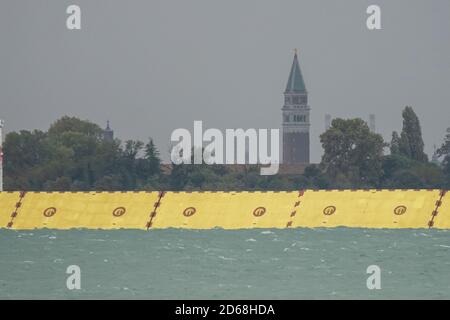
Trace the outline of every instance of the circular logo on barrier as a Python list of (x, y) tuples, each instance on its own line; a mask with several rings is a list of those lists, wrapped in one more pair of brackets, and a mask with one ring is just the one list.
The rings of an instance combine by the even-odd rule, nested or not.
[(114, 217), (119, 217), (125, 214), (126, 213), (126, 209), (123, 207), (119, 207), (115, 209), (114, 209), (112, 213)]
[(399, 206), (397, 206), (394, 210), (394, 214), (397, 215), (402, 215), (406, 213), (407, 209), (407, 207), (403, 205)]
[(323, 211), (324, 216), (325, 215), (329, 215), (327, 216), (334, 214), (336, 211), (336, 207), (334, 206), (330, 206), (326, 207)]
[(186, 217), (189, 217), (195, 214), (196, 213), (196, 209), (193, 207), (189, 207), (187, 208), (183, 211), (183, 215)]
[(266, 208), (264, 207), (259, 207), (257, 208), (253, 211), (253, 215), (256, 217), (260, 217), (265, 214), (266, 210)]
[(57, 210), (55, 207), (48, 207), (50, 208), (45, 209), (43, 213), (44, 216), (47, 217), (51, 217), (56, 214)]

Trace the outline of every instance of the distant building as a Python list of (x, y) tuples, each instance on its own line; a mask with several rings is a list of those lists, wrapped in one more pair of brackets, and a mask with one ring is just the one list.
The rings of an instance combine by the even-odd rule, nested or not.
[(374, 114), (370, 114), (369, 117), (369, 127), (371, 132), (375, 133), (376, 131), (376, 118)]
[(310, 163), (310, 108), (308, 105), (308, 96), (298, 61), (297, 51), (294, 58), (284, 96), (285, 101), (282, 110), (283, 154), (282, 159), (282, 164), (289, 164)]
[(103, 132), (103, 136), (105, 141), (113, 141), (114, 139), (114, 132), (115, 131), (111, 130), (109, 120), (107, 121), (107, 125)]

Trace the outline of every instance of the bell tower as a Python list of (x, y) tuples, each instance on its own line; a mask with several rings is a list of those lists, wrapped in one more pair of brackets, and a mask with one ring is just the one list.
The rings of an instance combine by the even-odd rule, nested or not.
[(310, 108), (308, 104), (308, 96), (299, 65), (297, 51), (295, 51), (294, 58), (289, 77), (286, 89), (284, 93), (284, 105), (282, 109), (283, 152), (283, 157), (282, 162), (286, 164), (310, 163)]

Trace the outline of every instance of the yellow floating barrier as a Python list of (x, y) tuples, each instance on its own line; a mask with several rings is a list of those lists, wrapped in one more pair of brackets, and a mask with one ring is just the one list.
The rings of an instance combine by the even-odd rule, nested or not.
[(127, 192), (0, 192), (0, 228), (8, 228), (18, 230), (47, 228), (56, 229), (84, 228), (91, 229), (157, 229), (172, 228), (205, 229), (217, 228), (230, 229), (265, 228), (311, 228), (326, 227), (393, 228), (431, 228), (450, 229), (450, 193), (438, 190), (306, 190), (295, 192)]
[(178, 192), (166, 192), (162, 198), (152, 228), (178, 228), (201, 229), (209, 229), (217, 227), (227, 229), (258, 228), (285, 228), (297, 198), (298, 192)]
[(150, 220), (155, 204), (158, 200), (158, 192), (115, 192), (111, 193), (105, 192), (75, 192), (49, 193), (27, 192), (23, 199), (17, 215), (11, 227), (13, 229), (34, 229), (39, 228), (62, 229), (80, 228), (97, 229), (118, 229), (122, 228), (131, 229), (147, 229), (147, 224)]
[(18, 192), (0, 192), (0, 228), (6, 228), (13, 218), (14, 214), (16, 210), (16, 205), (21, 206), (16, 204), (18, 204), (20, 199), (20, 193)]
[(315, 191), (307, 190), (301, 198), (301, 203), (295, 217), (292, 222), (292, 227), (337, 227), (341, 226), (367, 228), (428, 228), (428, 224), (432, 216), (436, 201), (439, 197), (440, 190), (321, 190)]

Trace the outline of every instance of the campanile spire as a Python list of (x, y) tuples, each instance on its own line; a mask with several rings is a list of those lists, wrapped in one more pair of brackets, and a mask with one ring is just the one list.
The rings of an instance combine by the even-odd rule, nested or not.
[(284, 94), (285, 100), (282, 110), (283, 149), (283, 163), (289, 164), (302, 163), (310, 163), (310, 136), (309, 132), (310, 124), (310, 108), (308, 104), (308, 95), (301, 71), (298, 56), (297, 50), (295, 50), (294, 57), (287, 84)]

